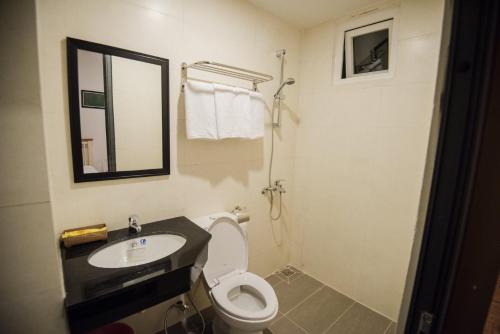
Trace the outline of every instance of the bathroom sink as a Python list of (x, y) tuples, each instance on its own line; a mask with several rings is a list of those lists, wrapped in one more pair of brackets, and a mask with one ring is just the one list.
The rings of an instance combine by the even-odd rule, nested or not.
[(181, 248), (186, 243), (186, 239), (180, 235), (165, 233), (157, 233), (159, 234), (142, 235), (138, 237), (116, 242), (94, 251), (88, 258), (88, 263), (94, 267), (105, 268), (123, 268), (141, 265), (156, 261), (168, 256)]
[(208, 245), (212, 235), (185, 217), (176, 217), (139, 225), (141, 232), (135, 233), (129, 227), (109, 231), (107, 240), (60, 248), (66, 295), (64, 303), (68, 325), (72, 334), (85, 334), (105, 325), (119, 320), (165, 301), (172, 299), (190, 291), (193, 280), (197, 279), (200, 271), (207, 259)]

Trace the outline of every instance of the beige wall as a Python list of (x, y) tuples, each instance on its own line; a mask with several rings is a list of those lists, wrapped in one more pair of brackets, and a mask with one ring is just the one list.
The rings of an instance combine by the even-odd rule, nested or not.
[(0, 54), (0, 190), (0, 225), (2, 236), (0, 247), (0, 260), (2, 264), (0, 291), (0, 333), (64, 333), (65, 329), (63, 314), (62, 294), (57, 251), (52, 222), (46, 162), (43, 122), (39, 91), (40, 87), (38, 72), (36, 32), (35, 3), (29, 0), (0, 1), (0, 39), (2, 43), (2, 50)]
[[(276, 140), (275, 177), (286, 179), (289, 192), (284, 199), (284, 216), (280, 222), (271, 223), (268, 215), (269, 203), (259, 192), (267, 184), (267, 167), (270, 149), (270, 115), (266, 119), (266, 139), (249, 141), (227, 140), (214, 142), (187, 141), (185, 131), (185, 118), (180, 90), (181, 63), (206, 59), (257, 70), (279, 77), (280, 60), (275, 57), (274, 49), (288, 48), (286, 75), (298, 77), (300, 32), (244, 1), (226, 0), (207, 1), (195, 0), (148, 1), (130, 0), (91, 1), (44, 0), (37, 2), (39, 31), (42, 102), (47, 139), (48, 167), (55, 233), (67, 228), (103, 222), (113, 229), (126, 227), (128, 215), (138, 213), (143, 223), (181, 215), (196, 216), (233, 208), (236, 204), (248, 207), (252, 220), (248, 230), (250, 253), (249, 270), (265, 276), (288, 262), (287, 227), (289, 216), (293, 171), (295, 136), (295, 114), (297, 110), (298, 92), (297, 85), (288, 87), (286, 91), (288, 108), (283, 111), (283, 125)], [(170, 96), (171, 176), (77, 184), (73, 184), (66, 77), (65, 39), (68, 36), (119, 47), (170, 59)], [(135, 316), (132, 322), (143, 325), (137, 333), (149, 333), (159, 330), (162, 314), (158, 310), (152, 317), (147, 313)], [(277, 85), (275, 81), (260, 86), (269, 106)], [(238, 82), (211, 75), (212, 80), (229, 83)], [(197, 73), (190, 71), (189, 76), (203, 77)]]
[(301, 121), (298, 129), (295, 166), (294, 219), (291, 247), (291, 261), (315, 277), (369, 307), (397, 321), (414, 233), (426, 155), (440, 42), (442, 0), (413, 1), (403, 0), (399, 7), (399, 21), (396, 26), (395, 73), (392, 78), (344, 84), (337, 84), (333, 77), (333, 67), (340, 28), (353, 18), (329, 22), (305, 32), (301, 46), (300, 87), (299, 108)]

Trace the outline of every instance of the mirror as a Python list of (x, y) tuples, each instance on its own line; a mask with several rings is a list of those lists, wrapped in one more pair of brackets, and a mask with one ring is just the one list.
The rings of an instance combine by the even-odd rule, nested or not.
[(168, 60), (127, 50), (75, 39), (67, 38), (68, 62), (68, 81), (74, 178), (75, 182), (95, 181), (99, 180), (169, 174), (168, 77)]

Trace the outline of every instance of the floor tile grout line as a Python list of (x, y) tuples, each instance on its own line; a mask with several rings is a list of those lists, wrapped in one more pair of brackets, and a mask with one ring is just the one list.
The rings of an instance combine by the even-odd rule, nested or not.
[(285, 316), (297, 308), (304, 303), (315, 294), (325, 287), (323, 284), (322, 286), (315, 290), (309, 295), (304, 298), (303, 300), (286, 312), (282, 314)]
[(388, 325), (384, 331), (383, 334), (387, 334), (390, 327), (391, 327), (392, 323), (392, 321), (390, 320)]
[(301, 272), (302, 274), (314, 279), (322, 284), (327, 287), (341, 294), (357, 303), (366, 308), (389, 320), (393, 322), (395, 322), (388, 317), (388, 316), (380, 312), (356, 299), (349, 294), (348, 294), (343, 291), (338, 290), (338, 288), (325, 283), (324, 281), (319, 279), (315, 276), (309, 274), (309, 273), (305, 272)]
[[(304, 299), (285, 313), (281, 313), (281, 317), (286, 319), (295, 325), (306, 333), (309, 334), (307, 330), (297, 323), (290, 318), (290, 313), (302, 305), (314, 295), (326, 287), (330, 287), (320, 282), (321, 286), (318, 289), (314, 290), (311, 294), (307, 295)], [(352, 304), (351, 304), (341, 313), (339, 317), (334, 320), (321, 334), (324, 334), (334, 326), (340, 319), (344, 317), (347, 313), (356, 303), (364, 306), (364, 305), (348, 297), (346, 297), (352, 300)], [(272, 274), (277, 276), (279, 281), (273, 288), (281, 284), (285, 283), (289, 285), (294, 281), (287, 281), (280, 276), (277, 271)], [(394, 321), (387, 319), (389, 322), (387, 326), (382, 334), (388, 334), (388, 331)], [(297, 280), (301, 276), (312, 277), (302, 272), (298, 272)], [(343, 295), (343, 294), (334, 289), (333, 290), (335, 291)], [(373, 312), (378, 313), (372, 310)], [(382, 317), (386, 318), (385, 316)]]
[(272, 287), (273, 289), (282, 284), (285, 284), (287, 282), (281, 281), (277, 283), (273, 286)]
[(273, 274), (276, 275), (280, 281), (285, 283), (290, 284), (290, 283), (289, 279), (288, 281), (284, 279), (277, 273)]
[(281, 282), (285, 282), (286, 284), (286, 281), (280, 277), (279, 272), (280, 271), (277, 271), (272, 274), (272, 275), (276, 276)]
[(291, 319), (287, 317), (284, 315), (283, 317), (285, 318), (293, 324), (295, 325), (305, 332), (305, 333), (310, 334), (307, 330)]
[(322, 332), (323, 334), (328, 332), (328, 330), (329, 330), (344, 316), (356, 303), (354, 300), (351, 305), (344, 310), (344, 312), (335, 320)]

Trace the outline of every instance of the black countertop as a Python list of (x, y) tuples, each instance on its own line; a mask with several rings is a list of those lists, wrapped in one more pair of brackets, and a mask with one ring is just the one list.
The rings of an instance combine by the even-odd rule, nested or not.
[[(206, 250), (210, 238), (210, 234), (185, 217), (174, 218), (146, 224), (142, 224), (142, 232), (135, 234), (129, 234), (128, 228), (108, 232), (108, 241), (97, 242), (66, 248), (61, 245), (62, 261), (66, 293), (65, 306), (67, 310), (74, 307), (101, 299), (111, 294), (116, 294), (123, 290), (145, 282), (160, 278), (176, 271), (192, 267), (200, 254)], [(100, 247), (127, 239), (155, 233), (168, 233), (180, 235), (186, 239), (186, 243), (179, 250), (165, 258), (144, 265), (122, 268), (97, 268), (88, 263), (88, 256)]]

